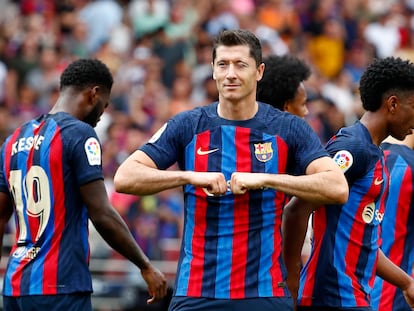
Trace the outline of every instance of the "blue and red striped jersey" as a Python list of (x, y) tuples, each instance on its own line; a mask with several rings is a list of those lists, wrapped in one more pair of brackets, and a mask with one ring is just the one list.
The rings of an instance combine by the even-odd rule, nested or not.
[[(191, 185), (184, 185), (185, 221), (182, 247), (178, 267), (174, 295), (181, 296), (233, 299), (260, 297), (281, 297), (290, 295), (285, 284), (286, 270), (281, 255), (281, 220), (286, 195), (273, 189), (249, 191), (243, 195), (235, 196), (229, 190), (224, 196), (216, 197), (208, 196), (206, 192)], [(250, 172), (280, 174), (305, 174), (306, 167), (315, 159), (328, 155), (316, 135), (304, 120), (261, 103), (255, 117), (245, 121), (233, 121), (220, 118), (217, 113), (217, 102), (212, 104), (179, 114), (168, 122), (141, 150), (151, 157), (159, 169), (166, 169), (177, 161), (180, 169), (201, 172), (222, 172), (229, 181), (233, 172)]]
[(376, 267), (379, 235), (379, 225), (382, 220), (384, 212), (384, 196), (388, 183), (388, 175), (384, 165), (383, 153), (379, 147), (373, 144), (369, 132), (362, 123), (358, 122), (354, 125), (342, 129), (328, 142), (326, 147), (336, 163), (341, 167), (347, 179), (349, 186), (349, 199), (345, 205), (329, 205), (323, 206), (314, 212), (313, 221), (313, 227), (314, 233), (310, 258), (301, 271), (298, 305), (305, 306), (344, 308), (368, 307), (370, 303), (370, 295), (374, 280)]
[(83, 204), (79, 189), (81, 185), (103, 178), (101, 164), (101, 150), (99, 141), (93, 128), (64, 112), (42, 116), (19, 127), (5, 142), (2, 147), (0, 162), (0, 191), (11, 194), (15, 207), (16, 241), (11, 250), (4, 279), (3, 294), (9, 296), (67, 294), (77, 292), (92, 292), (92, 287), (89, 269), (88, 217), (86, 208)]
[[(382, 240), (381, 249), (388, 258), (407, 273), (412, 275), (412, 269), (414, 262), (414, 178), (413, 174), (414, 166), (414, 150), (404, 145), (397, 144), (383, 143), (381, 146), (384, 151), (386, 165), (390, 174), (390, 187), (386, 202), (386, 206), (384, 219), (381, 225), (381, 236)], [(379, 277), (376, 277), (374, 284), (374, 288), (372, 294), (372, 305), (374, 309), (379, 311), (404, 310), (411, 310), (404, 298), (402, 291)]]

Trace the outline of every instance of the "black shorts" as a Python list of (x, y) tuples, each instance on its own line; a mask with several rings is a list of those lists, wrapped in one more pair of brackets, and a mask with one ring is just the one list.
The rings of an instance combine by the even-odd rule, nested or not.
[(212, 311), (210, 310), (219, 311), (251, 311), (255, 310), (266, 311), (294, 311), (293, 300), (291, 297), (268, 297), (260, 298), (238, 299), (228, 300), (230, 299), (217, 299), (203, 298), (181, 297), (176, 296), (172, 298), (168, 311)]
[(38, 295), (15, 297), (3, 296), (3, 311), (76, 311), (92, 311), (91, 297), (91, 293), (84, 293), (80, 294), (56, 295)]

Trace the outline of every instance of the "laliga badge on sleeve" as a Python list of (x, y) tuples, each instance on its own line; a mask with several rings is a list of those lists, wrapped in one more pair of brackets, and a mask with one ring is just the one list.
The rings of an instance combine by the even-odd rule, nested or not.
[(353, 163), (353, 157), (351, 153), (349, 151), (345, 150), (340, 150), (342, 151), (338, 151), (333, 158), (334, 162), (340, 167), (344, 174), (352, 165)]
[(165, 123), (149, 140), (148, 142), (151, 143), (153, 143), (157, 141), (161, 135), (165, 130), (167, 126), (167, 123)]
[(86, 140), (85, 145), (85, 150), (89, 164), (92, 165), (101, 165), (101, 149), (100, 145), (98, 141), (95, 137), (91, 137)]

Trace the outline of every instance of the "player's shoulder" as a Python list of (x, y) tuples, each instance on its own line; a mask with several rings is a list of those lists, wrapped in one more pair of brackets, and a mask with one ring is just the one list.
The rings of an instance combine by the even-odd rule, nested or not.
[(256, 115), (256, 119), (260, 119), (264, 123), (268, 124), (269, 126), (286, 127), (291, 127), (294, 125), (298, 124), (300, 125), (307, 124), (305, 120), (295, 115), (285, 111), (276, 108), (266, 103), (258, 102), (259, 107), (258, 111)]
[(369, 167), (379, 159), (382, 155), (381, 150), (372, 141), (372, 139), (366, 127), (358, 121), (354, 124), (341, 129), (327, 143), (326, 148), (333, 158), (336, 163), (344, 170), (351, 166), (358, 164), (357, 166), (361, 169), (365, 167)]
[(62, 135), (68, 136), (68, 138), (78, 138), (84, 135), (94, 135), (95, 131), (93, 127), (89, 124), (80, 120), (73, 116), (67, 113), (60, 112), (50, 116), (56, 123)]
[(327, 146), (333, 145), (342, 145), (348, 149), (356, 148), (358, 149), (362, 148), (366, 148), (373, 145), (372, 139), (366, 127), (359, 122), (356, 122), (355, 124), (339, 129), (337, 133), (328, 141)]
[(203, 127), (201, 128), (211, 127), (218, 119), (217, 106), (217, 102), (205, 106), (201, 106), (188, 110), (179, 113), (171, 118), (167, 123), (167, 127), (175, 132), (185, 136), (188, 134), (192, 133), (198, 128)]
[(260, 102), (258, 102), (259, 109), (258, 112), (262, 117), (273, 118), (283, 118), (292, 119), (296, 118), (300, 119), (300, 118), (290, 113), (281, 110), (270, 105), (266, 103)]
[(212, 106), (217, 106), (212, 103), (212, 104), (205, 106), (198, 106), (191, 109), (180, 112), (177, 114), (171, 117), (170, 121), (172, 121), (184, 123), (193, 121), (201, 118), (204, 116), (214, 116), (215, 112), (214, 107)]

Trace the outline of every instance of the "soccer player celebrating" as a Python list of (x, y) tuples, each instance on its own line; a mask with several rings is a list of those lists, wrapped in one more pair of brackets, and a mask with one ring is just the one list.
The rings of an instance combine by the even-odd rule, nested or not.
[[(384, 217), (390, 217), (386, 214), (384, 201), (388, 192), (389, 174), (385, 167), (383, 152), (378, 146), (389, 135), (402, 140), (414, 127), (414, 64), (399, 58), (390, 58), (376, 60), (368, 66), (360, 81), (360, 94), (363, 106), (366, 111), (358, 122), (351, 126), (343, 128), (328, 142), (326, 148), (346, 176), (349, 186), (349, 200), (344, 204), (330, 204), (317, 208), (293, 198), (284, 210), (283, 236), (284, 259), (291, 261), (288, 271), (290, 291), (296, 296), (298, 284), (298, 310), (360, 310), (368, 311), (372, 310), (370, 297), (374, 280), (376, 274), (402, 289), (410, 306), (414, 308), (414, 280), (387, 258), (379, 248), (380, 224)], [(301, 272), (300, 282), (297, 280), (301, 246), (298, 239), (303, 239), (307, 223), (307, 215), (312, 209), (316, 209), (313, 215), (313, 242), (310, 258)]]
[[(257, 37), (247, 30), (227, 30), (219, 34), (215, 41), (212, 54), (213, 77), (216, 82), (219, 94), (219, 101), (178, 114), (170, 120), (143, 146), (122, 163), (115, 175), (114, 183), (117, 191), (142, 195), (151, 194), (170, 188), (183, 187), (185, 203), (185, 221), (182, 246), (173, 298), (169, 310), (191, 311), (224, 310), (252, 311), (293, 310), (293, 301), (286, 285), (286, 272), (281, 253), (281, 217), (287, 195), (294, 195), (314, 202), (344, 203), (349, 195), (344, 175), (329, 156), (308, 124), (301, 118), (256, 101), (257, 83), (262, 77), (265, 66), (262, 62), (261, 46)], [(176, 162), (181, 170), (166, 170)]]
[(4, 278), (3, 295), (3, 311), (30, 310), (44, 310), (51, 311), (74, 310), (91, 311), (92, 280), (89, 269), (88, 218), (108, 244), (136, 265), (141, 271), (142, 276), (148, 285), (151, 303), (165, 296), (167, 291), (166, 280), (162, 273), (152, 265), (135, 241), (125, 223), (109, 202), (104, 184), (101, 161), (101, 147), (94, 129), (109, 101), (113, 79), (107, 67), (101, 61), (90, 59), (79, 59), (70, 64), (63, 72), (60, 79), (60, 95), (50, 112), (26, 123), (14, 131), (2, 146), (0, 161), (0, 241), (11, 215), (15, 212), (16, 241), (12, 248)]

